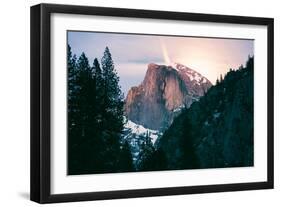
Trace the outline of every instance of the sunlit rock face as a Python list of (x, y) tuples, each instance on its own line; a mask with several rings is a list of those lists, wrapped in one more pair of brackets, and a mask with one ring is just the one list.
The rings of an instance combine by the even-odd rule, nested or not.
[(184, 108), (189, 108), (191, 104), (205, 94), (208, 89), (212, 86), (211, 82), (200, 74), (193, 70), (181, 64), (172, 64), (168, 66), (150, 63), (148, 66), (144, 81), (138, 86), (132, 87), (129, 91), (125, 101), (125, 114), (128, 119), (147, 128), (162, 131), (169, 127), (173, 120), (180, 112)]

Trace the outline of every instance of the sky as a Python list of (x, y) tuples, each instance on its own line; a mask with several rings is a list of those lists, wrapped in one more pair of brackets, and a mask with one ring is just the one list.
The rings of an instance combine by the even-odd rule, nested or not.
[(163, 64), (168, 65), (172, 63), (180, 63), (198, 72), (215, 84), (217, 78), (227, 73), (230, 68), (237, 69), (240, 65), (244, 65), (249, 55), (254, 56), (254, 40), (234, 39), (210, 38), (168, 36), (132, 34), (89, 32), (68, 31), (68, 43), (71, 47), (73, 53), (79, 57), (83, 51), (89, 59), (91, 66), (95, 57), (101, 60), (105, 47), (108, 46), (111, 53), (115, 67), (120, 78), (120, 82), (121, 88), (125, 96), (126, 96), (129, 89), (133, 86), (138, 86), (143, 80), (149, 63)]

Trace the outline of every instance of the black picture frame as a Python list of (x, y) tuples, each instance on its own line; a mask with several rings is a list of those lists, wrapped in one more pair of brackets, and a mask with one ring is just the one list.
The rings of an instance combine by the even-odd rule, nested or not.
[[(274, 60), (274, 19), (268, 18), (205, 14), (144, 10), (81, 6), (46, 4), (40, 4), (31, 7), (31, 35), (30, 39), (31, 45), (31, 54), (30, 58), (31, 66), (31, 148), (30, 155), (31, 159), (30, 188), (30, 200), (40, 203), (47, 203), (94, 200), (157, 196), (203, 193), (231, 191), (251, 190), (260, 189), (271, 189), (274, 185), (274, 161), (273, 132), (274, 108), (273, 104), (274, 82), (273, 66)], [(267, 100), (267, 115), (267, 125), (268, 129), (267, 134), (267, 181), (263, 182), (255, 182), (231, 184), (205, 185), (197, 186), (175, 187), (144, 189), (97, 192), (74, 193), (68, 194), (51, 194), (51, 179), (50, 175), (51, 163), (50, 157), (51, 145), (50, 141), (51, 117), (50, 110), (51, 90), (50, 79), (51, 81), (50, 66), (50, 34), (51, 30), (50, 23), (50, 17), (52, 13), (59, 13), (123, 17), (143, 18), (200, 22), (221, 23), (256, 25), (262, 25), (267, 26), (267, 78), (267, 91), (268, 95)]]

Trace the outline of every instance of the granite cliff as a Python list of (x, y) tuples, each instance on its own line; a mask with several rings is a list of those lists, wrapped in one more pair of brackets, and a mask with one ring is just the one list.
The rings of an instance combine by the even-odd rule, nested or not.
[(159, 65), (151, 63), (148, 66), (144, 80), (139, 86), (133, 87), (128, 92), (125, 102), (125, 114), (128, 119), (147, 128), (155, 130), (163, 131), (170, 126), (173, 120), (180, 112), (184, 108), (189, 108), (194, 101), (198, 101), (201, 96), (203, 96), (212, 85), (210, 81), (197, 72), (181, 64), (173, 64), (168, 66), (164, 65)]

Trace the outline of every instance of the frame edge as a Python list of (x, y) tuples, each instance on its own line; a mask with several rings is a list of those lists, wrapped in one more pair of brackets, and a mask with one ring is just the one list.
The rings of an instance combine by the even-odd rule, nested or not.
[(273, 19), (269, 19), (267, 26), (267, 43), (268, 41), (267, 56), (268, 61), (267, 70), (268, 75), (267, 86), (267, 90), (268, 94), (267, 101), (268, 107), (267, 105), (268, 116), (267, 125), (268, 129), (267, 134), (267, 140), (268, 144), (267, 151), (267, 160), (268, 164), (267, 175), (267, 182), (271, 189), (274, 189), (274, 19), (272, 18)]
[(41, 140), (40, 135), (40, 51), (41, 43), (40, 39), (41, 17), (41, 5), (35, 5), (30, 8), (30, 104), (30, 146), (31, 144), (30, 151), (30, 200), (37, 202), (40, 202), (41, 187), (40, 180), (40, 166), (41, 162), (40, 155), (40, 144)]

